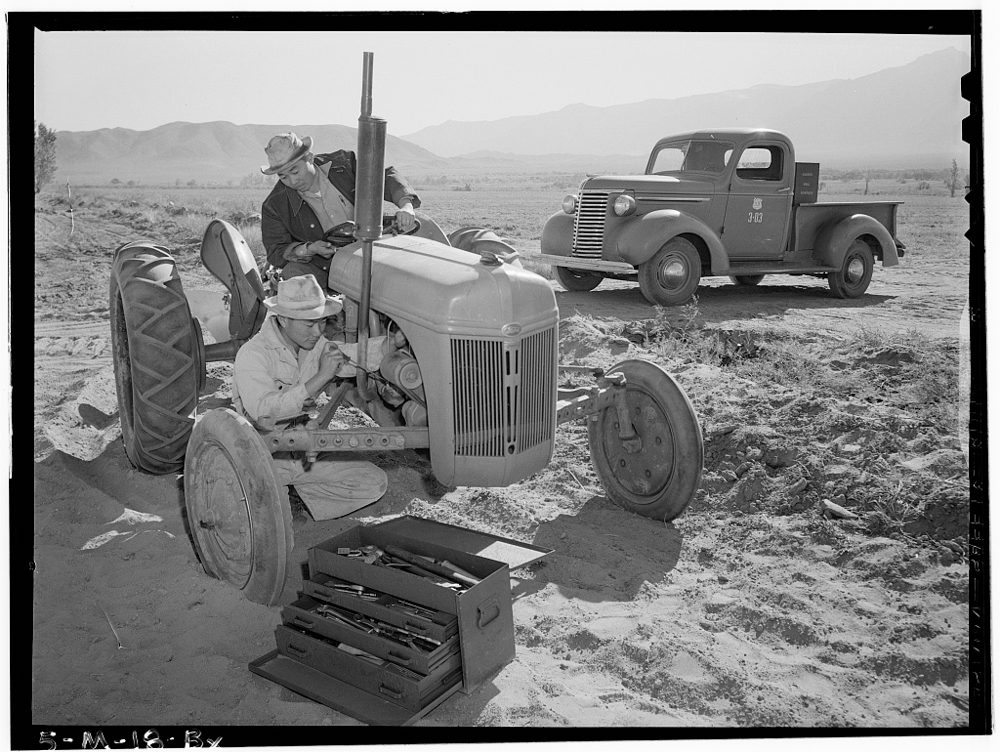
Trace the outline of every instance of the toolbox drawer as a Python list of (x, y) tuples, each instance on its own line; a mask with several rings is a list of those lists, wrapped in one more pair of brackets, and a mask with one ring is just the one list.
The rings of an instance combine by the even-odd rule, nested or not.
[(304, 630), (358, 648), (424, 675), (431, 675), (446, 661), (459, 654), (459, 642), (456, 634), (435, 648), (424, 650), (399, 643), (390, 638), (364, 632), (330, 619), (316, 612), (317, 607), (323, 607), (323, 602), (305, 595), (293, 604), (285, 606), (282, 611), (283, 620), (286, 625)]
[(408, 710), (394, 703), (366, 692), (361, 692), (354, 686), (301, 662), (282, 655), (275, 649), (248, 664), (250, 671), (297, 693), (370, 725), (385, 726), (408, 726), (413, 724), (458, 691), (460, 684), (456, 683), (417, 712)]
[(367, 600), (335, 589), (331, 586), (347, 582), (322, 573), (316, 573), (309, 579), (303, 581), (303, 592), (318, 600), (344, 607), (363, 614), (418, 633), (443, 643), (455, 636), (458, 631), (457, 616), (434, 609), (429, 613), (414, 613), (405, 605), (406, 601), (382, 592), (377, 600)]
[(419, 711), (461, 680), (460, 657), (457, 653), (441, 663), (432, 674), (422, 675), (386, 661), (378, 665), (338, 648), (337, 643), (280, 624), (275, 631), (278, 652), (359, 688), (378, 697), (410, 710)]

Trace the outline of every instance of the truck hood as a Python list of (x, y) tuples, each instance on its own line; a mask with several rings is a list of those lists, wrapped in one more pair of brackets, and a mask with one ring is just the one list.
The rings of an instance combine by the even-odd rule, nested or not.
[(714, 184), (711, 180), (696, 179), (680, 176), (646, 175), (608, 176), (601, 176), (590, 177), (583, 184), (581, 190), (588, 191), (598, 191), (619, 192), (630, 189), (639, 194), (653, 193), (662, 194), (675, 194), (682, 195), (712, 193), (716, 192)]

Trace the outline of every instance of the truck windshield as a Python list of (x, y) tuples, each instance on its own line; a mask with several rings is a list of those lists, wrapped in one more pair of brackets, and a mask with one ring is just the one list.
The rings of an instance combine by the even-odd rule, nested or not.
[(661, 145), (654, 154), (650, 174), (663, 174), (682, 171), (716, 174), (720, 174), (725, 170), (733, 150), (731, 145), (712, 140), (688, 140)]

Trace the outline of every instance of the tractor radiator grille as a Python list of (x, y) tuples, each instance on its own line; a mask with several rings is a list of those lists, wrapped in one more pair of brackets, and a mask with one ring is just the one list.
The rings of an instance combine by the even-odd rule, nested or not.
[(574, 225), (573, 256), (586, 258), (601, 259), (608, 198), (609, 194), (605, 192), (581, 192)]
[(492, 340), (452, 339), (451, 346), (453, 382), (454, 424), (456, 455), (474, 457), (505, 457), (515, 455), (552, 438), (554, 428), (555, 370), (555, 329), (551, 328), (513, 342)]

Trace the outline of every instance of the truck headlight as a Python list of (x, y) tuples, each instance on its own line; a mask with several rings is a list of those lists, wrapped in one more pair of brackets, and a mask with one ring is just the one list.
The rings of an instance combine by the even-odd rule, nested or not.
[(562, 208), (564, 212), (571, 215), (575, 213), (576, 208), (577, 198), (575, 195), (570, 194), (563, 199)]
[(620, 217), (630, 215), (634, 213), (636, 209), (636, 201), (633, 196), (626, 194), (622, 194), (615, 199), (613, 206), (613, 210), (615, 215)]

